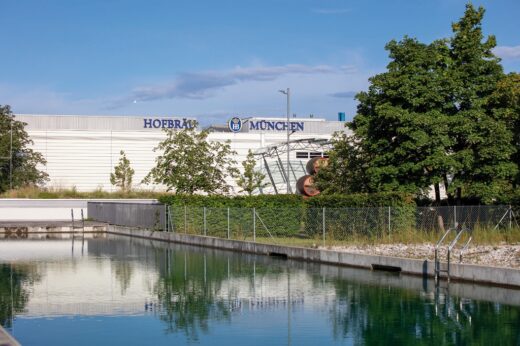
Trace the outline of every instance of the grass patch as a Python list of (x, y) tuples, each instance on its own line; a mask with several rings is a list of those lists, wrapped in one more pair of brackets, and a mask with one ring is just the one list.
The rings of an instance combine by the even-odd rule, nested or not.
[[(325, 242), (321, 236), (304, 237), (298, 236), (277, 236), (271, 237), (264, 234), (256, 236), (256, 242), (269, 244), (291, 246), (314, 248), (321, 246), (349, 246), (372, 245), (395, 244), (436, 244), (442, 235), (441, 232), (428, 232), (413, 230), (406, 230), (393, 232), (389, 235), (377, 236), (370, 236), (359, 234), (351, 234), (340, 239), (326, 236)], [(478, 228), (473, 231), (473, 238), (471, 244), (478, 245), (520, 244), (520, 227), (515, 227), (510, 229), (484, 229)], [(251, 232), (232, 232), (231, 239), (236, 240), (249, 241), (253, 241), (253, 237)], [(227, 236), (225, 232), (213, 232), (209, 229), (206, 235), (215, 237), (226, 238)], [(458, 247), (463, 245), (469, 237), (469, 233), (464, 233), (457, 244)], [(443, 244), (449, 244), (456, 234), (452, 231)], [(201, 235), (202, 231), (194, 232), (187, 233)]]
[(69, 189), (57, 188), (22, 187), (4, 192), (5, 193), (0, 194), (0, 198), (18, 198), (41, 199), (112, 199), (157, 199), (162, 196), (167, 195), (167, 193), (148, 190), (133, 190), (128, 192), (118, 191), (110, 192), (99, 189), (92, 191), (78, 191), (74, 188)]

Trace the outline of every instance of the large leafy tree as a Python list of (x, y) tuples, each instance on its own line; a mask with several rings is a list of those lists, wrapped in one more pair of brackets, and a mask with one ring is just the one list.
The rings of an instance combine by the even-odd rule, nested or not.
[[(386, 71), (371, 78), (369, 90), (358, 94), (358, 112), (350, 126), (355, 135), (349, 140), (359, 148), (354, 151), (362, 152), (367, 162), (352, 160), (353, 148), (331, 156), (331, 168), (337, 158), (349, 163), (359, 175), (357, 181), (366, 181), (366, 185), (357, 185), (368, 191), (400, 191), (420, 193), (434, 186), (437, 200), (440, 200), (440, 184), (443, 184), (450, 198), (460, 200), (463, 194), (488, 202), (498, 196), (516, 174), (518, 157), (513, 157), (516, 140), (512, 133), (515, 128), (515, 99), (512, 95), (512, 81), (505, 79), (499, 59), (491, 52), (497, 43), (492, 35), (485, 39), (482, 32), (483, 7), (477, 9), (468, 3), (464, 16), (453, 26), (453, 38), (424, 44), (407, 37), (398, 42), (392, 41), (386, 45), (391, 60)], [(502, 86), (503, 92), (496, 93)]]
[[(48, 179), (48, 175), (44, 172), (38, 169), (38, 166), (47, 164), (41, 153), (33, 151), (30, 147), (33, 143), (24, 128), (26, 124), (16, 120), (14, 115), (8, 105), (0, 106), (0, 192), (4, 192), (9, 189), (11, 185), (13, 189), (23, 186), (32, 185), (38, 185), (42, 184)], [(11, 158), (11, 129), (12, 131), (12, 161)]]
[(362, 174), (366, 174), (368, 191), (393, 191), (418, 192), (440, 182), (443, 175), (453, 164), (451, 157), (446, 154), (453, 141), (448, 132), (447, 115), (453, 110), (453, 103), (450, 99), (451, 82), (446, 77), (446, 68), (450, 62), (449, 51), (444, 41), (436, 41), (428, 45), (419, 42), (415, 39), (405, 37), (401, 42), (391, 41), (386, 46), (391, 59), (387, 72), (376, 75), (370, 79), (371, 84), (368, 91), (359, 93), (356, 97), (359, 101), (358, 112), (350, 126), (354, 131), (356, 141), (370, 161), (365, 170), (357, 170)]
[(512, 144), (516, 152), (512, 156), (512, 162), (517, 164), (517, 173), (512, 182), (515, 188), (520, 186), (520, 73), (511, 73), (498, 82), (497, 87), (490, 101), (490, 106), (494, 108), (495, 116), (505, 120), (508, 127), (512, 132)]
[(455, 87), (452, 96), (456, 108), (450, 119), (450, 136), (456, 141), (451, 147), (450, 155), (455, 161), (451, 174), (452, 178), (448, 191), (460, 199), (463, 191), (468, 195), (478, 197), (484, 201), (488, 201), (498, 195), (508, 179), (517, 169), (511, 159), (514, 149), (512, 145), (512, 134), (505, 121), (490, 106), (491, 98), (496, 89), (498, 83), (504, 76), (500, 61), (491, 50), (497, 45), (494, 35), (484, 39), (481, 25), (485, 10), (481, 7), (477, 9), (468, 3), (464, 16), (452, 26), (454, 34), (450, 41), (450, 51), (451, 63), (447, 72)]
[(255, 171), (256, 161), (253, 152), (249, 149), (247, 157), (242, 163), (243, 168), (243, 172), (238, 177), (237, 181), (237, 185), (241, 188), (241, 192), (245, 192), (250, 196), (256, 189), (265, 188), (268, 184), (264, 182), (266, 175), (259, 171)]
[(223, 143), (208, 141), (208, 130), (198, 131), (193, 127), (178, 131), (171, 129), (166, 130), (166, 138), (154, 150), (162, 152), (156, 159), (156, 165), (143, 180), (144, 183), (155, 183), (165, 185), (169, 191), (188, 194), (203, 193), (209, 194), (224, 193), (229, 193), (230, 189), (228, 178), (233, 178), (237, 175), (236, 162), (232, 157), (237, 153), (230, 149), (229, 142)]

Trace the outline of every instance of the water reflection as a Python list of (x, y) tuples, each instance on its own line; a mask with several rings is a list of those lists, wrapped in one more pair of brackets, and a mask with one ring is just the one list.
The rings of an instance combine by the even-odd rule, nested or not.
[(0, 325), (11, 329), (15, 314), (22, 313), (30, 297), (30, 292), (28, 288), (38, 280), (39, 278), (34, 266), (25, 264), (15, 265), (8, 263), (0, 263)]
[[(169, 337), (186, 341), (217, 344), (221, 341), (256, 344), (265, 342), (291, 344), (341, 343), (354, 344), (430, 344), (489, 343), (520, 344), (520, 292), (515, 290), (458, 284), (438, 288), (422, 279), (370, 272), (362, 270), (283, 260), (273, 258), (161, 243), (138, 239), (111, 237), (107, 239), (85, 239), (85, 254), (71, 253), (70, 240), (27, 242), (31, 255), (18, 256), (6, 246), (25, 247), (17, 243), (0, 241), (0, 324), (12, 329), (12, 321), (43, 318), (59, 318), (65, 316), (108, 316), (112, 319), (145, 318), (161, 325), (163, 335), (160, 340), (153, 328), (140, 331), (154, 343), (166, 343)], [(31, 330), (21, 323), (16, 333), (23, 339)], [(116, 333), (126, 333), (123, 322)], [(74, 325), (81, 332), (81, 320)], [(61, 327), (57, 322), (54, 327), (57, 331)]]

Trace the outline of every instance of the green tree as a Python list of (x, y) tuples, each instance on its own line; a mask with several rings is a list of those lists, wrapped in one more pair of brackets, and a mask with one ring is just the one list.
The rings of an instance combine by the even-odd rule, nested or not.
[(205, 130), (197, 132), (195, 123), (193, 127), (177, 131), (170, 129), (166, 130), (167, 137), (153, 151), (159, 150), (163, 153), (156, 158), (156, 165), (148, 174), (142, 182), (147, 183), (151, 182), (165, 185), (169, 191), (173, 190), (177, 193), (193, 194), (198, 193), (214, 194), (219, 193), (228, 193), (230, 189), (227, 179), (237, 174), (236, 161), (231, 157), (237, 153), (231, 149), (229, 142), (223, 143), (208, 141), (209, 132)]
[[(29, 185), (39, 185), (48, 180), (48, 174), (38, 169), (38, 166), (47, 164), (41, 153), (36, 152), (29, 148), (33, 143), (24, 128), (26, 124), (16, 120), (14, 115), (8, 105), (0, 106), (0, 193), (9, 189), (11, 184), (11, 169), (12, 171), (12, 188), (16, 188)], [(11, 165), (11, 129), (12, 131), (12, 168)]]
[(452, 97), (456, 109), (449, 120), (450, 137), (456, 141), (451, 147), (450, 156), (455, 161), (451, 173), (452, 179), (447, 192), (455, 194), (456, 199), (460, 201), (463, 191), (466, 195), (478, 197), (485, 202), (491, 200), (501, 193), (505, 183), (516, 172), (516, 165), (510, 160), (514, 150), (512, 143), (512, 134), (505, 121), (490, 106), (492, 96), (496, 89), (498, 83), (504, 76), (500, 60), (491, 51), (496, 45), (496, 38), (491, 35), (484, 40), (481, 23), (485, 12), (481, 6), (477, 9), (468, 3), (464, 16), (456, 23), (452, 25), (454, 35), (450, 41), (450, 49), (451, 63), (447, 71), (455, 86)]
[(257, 189), (266, 187), (268, 184), (263, 182), (266, 176), (259, 171), (255, 171), (256, 161), (253, 152), (249, 149), (247, 157), (242, 163), (243, 169), (244, 167), (244, 172), (238, 176), (237, 185), (241, 188), (240, 192), (245, 192), (250, 195)]
[(520, 73), (511, 73), (498, 82), (496, 90), (492, 96), (490, 105), (494, 108), (496, 116), (505, 120), (509, 129), (513, 132), (512, 141), (515, 151), (515, 152), (512, 156), (512, 162), (517, 164), (517, 173), (512, 182), (514, 188), (520, 186)]
[[(357, 169), (358, 174), (366, 176), (367, 191), (398, 191), (418, 193), (434, 184), (438, 184), (452, 165), (452, 159), (447, 153), (452, 142), (448, 132), (447, 115), (454, 108), (450, 98), (451, 83), (446, 77), (446, 69), (449, 63), (449, 52), (445, 42), (440, 40), (428, 45), (419, 42), (415, 39), (405, 37), (401, 42), (391, 41), (386, 45), (391, 61), (387, 66), (388, 71), (370, 78), (370, 86), (368, 92), (361, 92), (356, 96), (359, 101), (358, 112), (352, 123), (348, 124), (354, 132), (357, 145), (369, 161), (363, 165), (364, 169)], [(358, 182), (363, 177), (357, 177)]]
[[(495, 38), (491, 35), (484, 41), (481, 25), (484, 13), (484, 8), (476, 9), (468, 3), (464, 16), (453, 26), (453, 38), (425, 44), (408, 37), (398, 42), (392, 40), (386, 46), (391, 60), (386, 71), (371, 78), (368, 91), (359, 93), (356, 97), (359, 102), (357, 114), (348, 126), (354, 131), (353, 141), (359, 148), (344, 146), (340, 159), (355, 167), (354, 152), (363, 153), (366, 162), (350, 173), (351, 178), (357, 178), (358, 186), (369, 192), (388, 191), (399, 191), (419, 194), (428, 191), (433, 184), (435, 188), (436, 200), (440, 202), (440, 183), (444, 185), (450, 199), (456, 198), (459, 202), (463, 193), (468, 197), (475, 197), (484, 202), (490, 202), (505, 189), (517, 171), (517, 164), (512, 159), (515, 141), (512, 132), (514, 125), (511, 114), (498, 111), (492, 101), (499, 81), (504, 77), (499, 60), (491, 51), (495, 46)], [(331, 186), (341, 178), (330, 175), (322, 179), (318, 175), (318, 185), (328, 178)], [(332, 152), (332, 163), (339, 162)], [(514, 110), (514, 101), (509, 105), (504, 106)], [(365, 186), (358, 181), (366, 181)]]
[(125, 153), (122, 149), (120, 152), (120, 157), (118, 165), (114, 167), (114, 173), (110, 173), (110, 180), (111, 184), (120, 188), (122, 192), (127, 192), (131, 190), (133, 176), (135, 172), (130, 166), (130, 162), (127, 158)]
[(369, 191), (368, 181), (364, 172), (368, 167), (369, 157), (362, 151), (362, 147), (355, 140), (351, 135), (350, 137), (345, 133), (336, 133), (331, 140), (332, 144), (332, 150), (328, 153), (329, 157), (328, 164), (320, 168), (314, 178), (315, 186), (324, 194), (346, 194)]

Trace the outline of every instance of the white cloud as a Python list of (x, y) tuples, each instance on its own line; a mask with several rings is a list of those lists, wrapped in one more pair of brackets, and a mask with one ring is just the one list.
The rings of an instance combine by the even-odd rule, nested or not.
[(520, 45), (516, 46), (500, 46), (496, 47), (493, 51), (496, 55), (503, 59), (512, 59), (510, 60), (516, 59), (520, 59)]
[(299, 64), (290, 64), (288, 65), (275, 66), (237, 67), (229, 70), (217, 71), (207, 71), (187, 73), (180, 74), (177, 78), (170, 82), (146, 86), (137, 87), (132, 91), (130, 95), (119, 100), (109, 106), (112, 109), (118, 108), (131, 102), (153, 101), (167, 99), (187, 99), (200, 100), (209, 98), (215, 95), (218, 90), (235, 85), (247, 82), (260, 82), (273, 81), (283, 76), (296, 75), (348, 74), (355, 73), (356, 69), (352, 66), (348, 65), (339, 66), (321, 65), (312, 66)]
[[(145, 87), (131, 89), (126, 93), (116, 95), (116, 91), (93, 94), (87, 100), (75, 91), (64, 93), (45, 86), (34, 86), (30, 88), (13, 85), (0, 84), (0, 101), (11, 105), (15, 113), (53, 114), (68, 114), (153, 115), (191, 117), (196, 117), (203, 125), (223, 123), (232, 115), (245, 116), (285, 116), (286, 108), (286, 98), (277, 90), (291, 88), (291, 112), (301, 116), (313, 114), (317, 117), (325, 117), (335, 120), (337, 112), (345, 112), (349, 115), (355, 114), (357, 102), (352, 98), (330, 96), (350, 91), (365, 90), (368, 86), (368, 78), (379, 71), (359, 70), (351, 65), (292, 65), (270, 66), (255, 65), (222, 70), (180, 74), (170, 82), (152, 83)], [(342, 61), (351, 61), (346, 58)]]
[(358, 92), (354, 91), (345, 91), (341, 92), (337, 92), (329, 94), (330, 96), (338, 98), (354, 98)]

